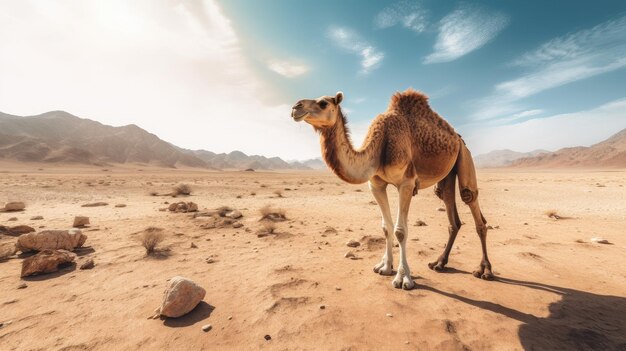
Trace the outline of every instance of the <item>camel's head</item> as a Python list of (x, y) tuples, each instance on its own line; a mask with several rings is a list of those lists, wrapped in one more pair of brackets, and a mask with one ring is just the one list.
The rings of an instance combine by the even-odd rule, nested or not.
[(304, 120), (306, 122), (319, 129), (331, 127), (337, 122), (340, 111), (339, 105), (343, 99), (343, 93), (339, 92), (334, 96), (323, 96), (316, 99), (304, 99), (297, 102), (292, 108), (291, 117), (297, 122)]

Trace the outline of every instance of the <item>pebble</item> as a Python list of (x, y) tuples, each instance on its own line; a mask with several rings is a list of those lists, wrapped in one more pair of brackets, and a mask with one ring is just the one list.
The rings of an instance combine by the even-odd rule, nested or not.
[(594, 237), (589, 240), (592, 242), (593, 242), (601, 244), (612, 244), (609, 241), (600, 237)]
[(319, 308), (323, 310), (324, 309), (327, 307), (324, 305), (320, 305)]
[(352, 239), (352, 240), (349, 241), (345, 244), (349, 247), (353, 247), (354, 248), (360, 246), (360, 243), (357, 241)]
[(192, 242), (190, 246), (190, 248), (197, 248), (197, 245), (196, 244)]
[(12, 217), (7, 220), (9, 221), (16, 221), (19, 219), (16, 217)]
[(85, 270), (94, 268), (95, 266), (94, 260), (91, 258), (90, 258), (84, 262), (80, 267), (81, 270)]
[(232, 316), (228, 316), (228, 320), (232, 320), (233, 317)]
[(20, 283), (22, 284), (18, 285), (17, 289), (24, 289), (28, 287), (29, 286), (25, 283)]
[(35, 217), (31, 217), (30, 220), (42, 220), (45, 218), (42, 216), (33, 216)]
[(447, 210), (444, 209), (446, 208), (440, 207), (436, 209), (438, 210), (437, 211), (443, 212)]
[(341, 287), (335, 287), (335, 290), (339, 291), (342, 290)]
[(386, 316), (389, 317), (393, 317), (393, 316), (391, 313), (387, 313)]
[(349, 251), (345, 253), (344, 257), (347, 258), (354, 258), (356, 257), (354, 253), (351, 251)]
[(206, 263), (213, 263), (215, 262), (213, 258), (210, 257), (206, 259)]
[(202, 330), (205, 332), (207, 332), (212, 329), (212, 325), (211, 324), (207, 324), (207, 325), (202, 326)]
[(265, 335), (264, 338), (267, 342), (268, 341), (271, 340), (271, 336), (268, 334), (269, 335)]

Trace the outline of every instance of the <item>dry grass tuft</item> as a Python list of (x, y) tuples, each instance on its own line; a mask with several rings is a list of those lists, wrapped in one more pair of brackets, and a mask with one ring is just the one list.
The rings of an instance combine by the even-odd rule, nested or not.
[(184, 195), (186, 196), (191, 195), (192, 191), (191, 186), (187, 184), (183, 183), (180, 183), (173, 188), (173, 193), (171, 194), (175, 196), (180, 195)]
[(143, 246), (146, 250), (146, 255), (150, 255), (154, 253), (157, 247), (164, 239), (164, 234), (162, 228), (153, 227), (149, 227), (144, 230), (142, 234), (140, 239)]
[(286, 211), (282, 208), (275, 208), (268, 204), (260, 208), (259, 211), (261, 215), (261, 220), (266, 220), (274, 222), (278, 222), (287, 220)]

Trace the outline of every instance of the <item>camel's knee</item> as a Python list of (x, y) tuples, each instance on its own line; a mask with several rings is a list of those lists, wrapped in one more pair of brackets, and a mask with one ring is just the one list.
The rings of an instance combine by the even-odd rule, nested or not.
[(402, 243), (406, 237), (406, 233), (404, 229), (399, 227), (400, 228), (396, 228), (394, 233), (397, 240)]
[(487, 235), (487, 231), (488, 229), (486, 225), (482, 224), (477, 224), (476, 227), (476, 231), (479, 236), (481, 239), (485, 239)]
[(383, 228), (382, 228), (384, 236), (386, 237), (384, 238), (389, 238), (389, 233), (385, 225), (383, 223)]
[(468, 188), (462, 188), (460, 192), (461, 199), (462, 199), (464, 203), (469, 204), (476, 200), (478, 197), (478, 190), (472, 190)]
[(450, 236), (455, 235), (459, 232), (461, 224), (458, 225), (449, 225), (448, 227), (448, 231)]

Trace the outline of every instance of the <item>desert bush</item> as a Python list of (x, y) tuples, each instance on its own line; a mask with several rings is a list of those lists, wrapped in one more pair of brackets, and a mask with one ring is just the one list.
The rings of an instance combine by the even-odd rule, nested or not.
[(188, 184), (182, 183), (180, 183), (173, 188), (173, 195), (189, 195), (192, 193), (192, 189), (191, 188)]
[(157, 246), (164, 240), (164, 236), (163, 229), (155, 227), (150, 227), (145, 229), (140, 238), (142, 244), (146, 251), (146, 255), (150, 255), (155, 252)]
[(282, 221), (286, 220), (287, 219), (285, 210), (281, 208), (275, 208), (268, 204), (260, 208), (259, 211), (261, 215), (261, 220), (268, 220), (273, 222)]

